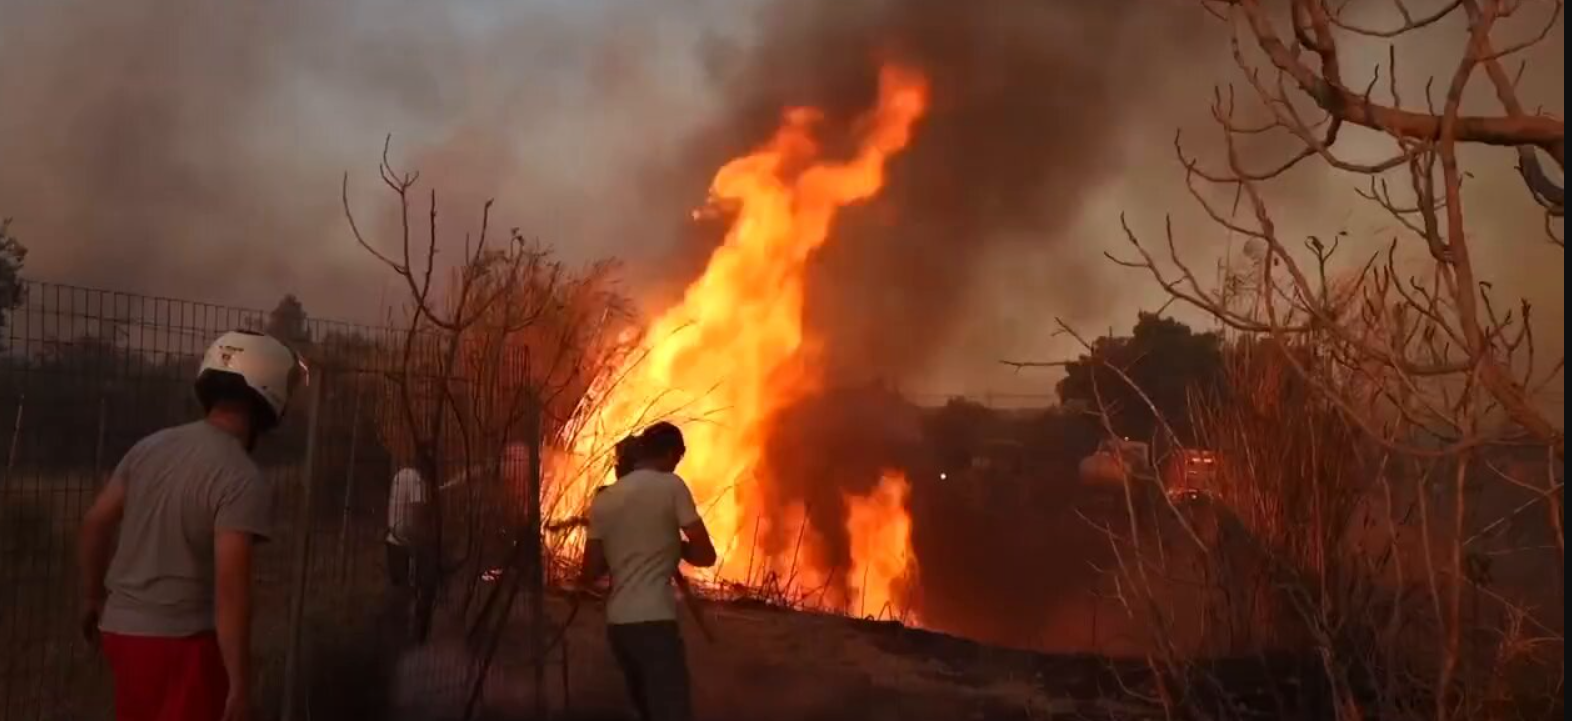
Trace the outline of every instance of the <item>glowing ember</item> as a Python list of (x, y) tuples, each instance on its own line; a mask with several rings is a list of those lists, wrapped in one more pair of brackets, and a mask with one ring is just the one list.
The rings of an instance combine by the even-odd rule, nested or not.
[(847, 526), (851, 541), (852, 565), (848, 581), (852, 584), (851, 597), (856, 600), (856, 610), (861, 615), (883, 618), (902, 618), (908, 606), (902, 596), (910, 569), (910, 519), (906, 505), (909, 487), (906, 477), (898, 472), (886, 472), (871, 495), (864, 497), (849, 496)]
[[(625, 366), (607, 375), (591, 395), (567, 442), (580, 464), (595, 471), (559, 474), (567, 487), (558, 489), (552, 514), (560, 520), (578, 512), (601, 480), (607, 451), (618, 439), (664, 417), (683, 426), (691, 450), (680, 470), (689, 483), (723, 557), (718, 576), (738, 582), (747, 576), (754, 524), (782, 523), (791, 509), (764, 508), (757, 475), (776, 413), (816, 389), (822, 378), (803, 319), (805, 267), (814, 252), (824, 245), (838, 211), (874, 196), (884, 184), (886, 162), (909, 143), (914, 125), (926, 108), (926, 80), (909, 70), (887, 66), (881, 73), (878, 105), (856, 127), (864, 132), (855, 155), (843, 161), (822, 160), (813, 132), (821, 113), (803, 108), (790, 110), (774, 137), (756, 151), (727, 163), (713, 178), (710, 207), (695, 215), (731, 217), (729, 233), (680, 303), (660, 315), (650, 326), (640, 349)], [(869, 559), (884, 553), (905, 557), (906, 534), (891, 536), (881, 527), (875, 539), (859, 539)], [(757, 568), (782, 568), (789, 563), (759, 547)], [(887, 599), (891, 580), (876, 562), (868, 573)], [(888, 505), (876, 494), (879, 512), (897, 513), (905, 525), (904, 504)], [(824, 577), (824, 569), (801, 569), (803, 578)]]

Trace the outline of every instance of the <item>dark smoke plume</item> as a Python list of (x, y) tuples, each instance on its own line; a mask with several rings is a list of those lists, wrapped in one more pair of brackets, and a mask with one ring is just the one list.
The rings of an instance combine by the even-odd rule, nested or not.
[(267, 91), (310, 44), (306, 17), (331, 20), (333, 13), (291, 0), (234, 10), (203, 2), (179, 1), (100, 3), (5, 3), (0, 30), (0, 201), (6, 214), (15, 215), (39, 251), (34, 259), (46, 279), (232, 302), (282, 270), (309, 271), (310, 266), (290, 262), (289, 254), (319, 240), (331, 216), (331, 205), (283, 202), (292, 184), (318, 182), (317, 192), (331, 192), (330, 177), (312, 178), (286, 159), (293, 150), (294, 116), (273, 103), (285, 100)]
[[(496, 228), (518, 226), (573, 256), (680, 257), (659, 280), (679, 289), (691, 279), (716, 238), (665, 253), (719, 165), (768, 137), (785, 105), (814, 104), (830, 110), (833, 129), (871, 104), (878, 62), (894, 59), (921, 67), (933, 79), (934, 107), (879, 200), (848, 213), (813, 269), (809, 324), (825, 340), (834, 388), (879, 380), (899, 387), (933, 370), (986, 371), (1025, 335), (1047, 335), (1052, 314), (1096, 332), (1163, 302), (1146, 278), (1113, 269), (1098, 254), (1119, 241), (1112, 213), (1123, 209), (1148, 230), (1172, 210), (1185, 237), (1212, 243), (1215, 227), (1196, 215), (1169, 144), (1176, 126), (1187, 126), (1200, 157), (1216, 161), (1215, 128), (1206, 116), (1213, 84), (1233, 77), (1226, 34), (1190, 0), (675, 0), (639, 3), (364, 0), (230, 4), (182, 0), (0, 0), (0, 211), (31, 246), (29, 273), (44, 279), (263, 307), (294, 291), (316, 316), (366, 310), (361, 297), (384, 277), (348, 239), (338, 205), (340, 174), (348, 168), (361, 206), (375, 213), (375, 165), (385, 132), (395, 134), (395, 156), (443, 192), (445, 225), (461, 238), (485, 198), (498, 198)], [(1078, 591), (1095, 538), (1083, 538), (1071, 479), (1043, 478), (1034, 502), (968, 511), (919, 484), (912, 500), (923, 609), (935, 622), (984, 637), (1020, 641), (1048, 624), (1052, 607)], [(908, 432), (914, 412), (877, 390), (852, 399), (815, 398), (786, 413), (771, 456), (777, 499), (809, 501), (822, 542), (814, 551), (826, 568), (846, 560), (841, 491), (866, 492), (885, 465), (926, 467)], [(1538, 237), (1536, 217), (1514, 185), (1508, 157), (1470, 217), (1493, 231), (1502, 277), (1553, 296), (1539, 307), (1560, 350), (1562, 285), (1558, 259), (1522, 263), (1523, 246)], [(1560, 33), (1550, 59), (1536, 61), (1529, 82), (1555, 81), (1529, 95), (1560, 109)], [(1319, 172), (1311, 171), (1279, 204), (1312, 218)], [(1403, 56), (1412, 73), (1453, 60), (1454, 37), (1432, 55)], [(1112, 187), (1130, 206), (1089, 206)], [(709, 86), (694, 83), (692, 64), (703, 61)], [(1217, 254), (1201, 248), (1194, 259), (1208, 265)]]
[(682, 214), (686, 204), (659, 211), (642, 204), (630, 169), (665, 151), (647, 138), (678, 136), (694, 118), (692, 47), (702, 18), (722, 24), (732, 11), (705, 0), (675, 0), (632, 7), (619, 3), (363, 0), (319, 3), (296, 0), (238, 5), (191, 0), (0, 0), (0, 211), (30, 247), (29, 278), (262, 308), (295, 291), (313, 315), (369, 321), (386, 274), (350, 239), (339, 203), (341, 174), (350, 171), (352, 198), (363, 221), (381, 231), (390, 206), (375, 171), (385, 134), (393, 134), (393, 161), (440, 192), (442, 232), (457, 258), (464, 233), (477, 230), (481, 203), (497, 199), (493, 229), (520, 228), (578, 262), (639, 247), (605, 219)]
[[(888, 59), (921, 68), (933, 82), (933, 110), (920, 126), (915, 144), (896, 160), (889, 183), (872, 205), (844, 217), (833, 242), (819, 255), (809, 294), (812, 325), (829, 336), (834, 366), (867, 374), (910, 375), (932, 358), (970, 307), (982, 262), (999, 251), (1037, 254), (1047, 245), (1066, 242), (1065, 232), (1082, 217), (1087, 200), (1125, 168), (1132, 127), (1160, 128), (1165, 144), (1173, 129), (1155, 124), (1148, 96), (1183, 66), (1205, 23), (1169, 2), (1073, 0), (1051, 2), (908, 0), (773, 2), (757, 26), (765, 35), (757, 45), (722, 54), (715, 71), (728, 106), (716, 124), (697, 136), (689, 167), (704, 175), (768, 135), (785, 106), (809, 104), (828, 110), (827, 128), (843, 128), (872, 102), (878, 63)], [(1060, 267), (1043, 276), (1040, 291), (1053, 296), (1068, 316), (1096, 316), (1103, 290), (1080, 282), (1081, 269)], [(710, 246), (708, 237), (691, 260), (700, 261)]]
[[(1129, 135), (1152, 119), (1146, 93), (1185, 66), (1201, 32), (1194, 14), (1174, 12), (1172, 4), (1067, 0), (1056, 2), (917, 0), (892, 1), (794, 0), (774, 4), (759, 25), (765, 36), (731, 71), (717, 71), (730, 104), (715, 128), (699, 136), (698, 167), (710, 167), (768, 134), (785, 106), (812, 105), (827, 110), (827, 128), (845, 129), (847, 138), (827, 137), (828, 154), (850, 143), (853, 117), (871, 105), (879, 63), (891, 60), (921, 69), (932, 82), (932, 111), (920, 124), (914, 144), (893, 162), (887, 186), (870, 205), (846, 212), (811, 271), (807, 313), (810, 329), (823, 340), (833, 393), (810, 399), (779, 417), (770, 452), (770, 494), (808, 507), (820, 566), (844, 571), (850, 561), (842, 495), (867, 493), (878, 481), (880, 468), (901, 462), (885, 425), (912, 422), (910, 409), (843, 391), (847, 384), (907, 381), (920, 374), (978, 309), (973, 297), (984, 261), (999, 254), (1031, 255), (1076, 241), (1070, 234), (1089, 200), (1125, 167)], [(1087, 557), (1077, 552), (1043, 558), (1043, 538), (1073, 549), (1083, 541), (1041, 531), (1042, 519), (973, 515), (921, 496), (933, 486), (917, 483), (913, 501), (915, 546), (921, 571), (921, 607), (935, 623), (995, 639), (1038, 626), (1060, 596), (1083, 591)], [(1039, 292), (1062, 304), (1057, 312), (1073, 317), (1094, 317), (1108, 290), (1086, 281), (1086, 271), (1062, 266), (1043, 276)], [(1071, 502), (1075, 479), (1043, 479), (1043, 484), (1063, 484), (1061, 499)], [(1022, 552), (1032, 552), (1032, 570), (1019, 567)], [(771, 545), (785, 548), (792, 539), (776, 538)]]
[[(1212, 22), (1192, 3), (1061, 0), (1054, 2), (919, 0), (789, 0), (772, 4), (758, 24), (762, 36), (755, 45), (717, 50), (716, 79), (727, 104), (716, 123), (699, 134), (685, 167), (705, 172), (768, 136), (786, 106), (811, 105), (828, 110), (829, 152), (850, 144), (853, 118), (873, 101), (877, 65), (889, 60), (921, 68), (933, 83), (932, 113), (920, 124), (914, 144), (894, 161), (886, 188), (868, 205), (845, 212), (809, 275), (808, 324), (824, 349), (833, 391), (806, 400), (780, 417), (769, 454), (771, 493), (781, 504), (800, 500), (808, 508), (820, 567), (844, 570), (849, 560), (843, 494), (865, 494), (878, 481), (880, 466), (928, 467), (921, 450), (892, 448), (911, 412), (845, 388), (916, 382), (969, 346), (974, 367), (989, 363), (1022, 332), (1048, 333), (1051, 314), (1082, 323), (1107, 323), (1109, 307), (1160, 303), (1140, 276), (1109, 277), (1109, 266), (1096, 255), (1084, 266), (1085, 246), (1111, 247), (1120, 241), (1112, 213), (1124, 209), (1152, 228), (1168, 211), (1193, 220), (1181, 233), (1216, 246), (1193, 249), (1205, 267), (1222, 255), (1221, 231), (1196, 213), (1171, 146), (1174, 129), (1186, 126), (1189, 152), (1215, 164), (1222, 157), (1216, 126), (1207, 118), (1214, 85), (1236, 79), (1226, 27)], [(1087, 592), (1103, 541), (1069, 510), (1087, 498), (1071, 477), (1039, 479), (1033, 502), (989, 506), (986, 513), (969, 514), (931, 484), (915, 484), (912, 509), (921, 579), (916, 601), (931, 623), (992, 640), (1037, 643), (1063, 620), (1052, 615)], [(1266, 191), (1293, 227), (1319, 233), (1317, 208), (1327, 201), (1325, 168), (1309, 163)], [(1139, 205), (1111, 209), (1095, 239), (1080, 234), (1098, 196), (1116, 184), (1139, 196)], [(1298, 148), (1290, 137), (1249, 139), (1245, 160), (1265, 166)], [(716, 238), (705, 234), (695, 243), (688, 271), (704, 257)], [(666, 187), (697, 187), (707, 175)], [(774, 548), (787, 548), (792, 539), (771, 538)], [(1015, 297), (997, 287), (1007, 277)]]

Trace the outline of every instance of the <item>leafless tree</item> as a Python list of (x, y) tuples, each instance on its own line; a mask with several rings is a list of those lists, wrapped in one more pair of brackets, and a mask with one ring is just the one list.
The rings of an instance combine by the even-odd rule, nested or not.
[[(388, 252), (365, 236), (349, 202), (349, 174), (344, 175), (342, 198), (345, 215), (358, 244), (402, 280), (409, 295), (409, 307), (388, 377), (395, 390), (388, 405), (396, 421), (384, 433), (402, 448), (422, 474), (427, 496), (434, 505), (434, 546), (444, 548), (441, 480), (450, 460), (445, 453), (451, 448), (473, 449), (467, 415), (460, 412), (459, 356), (466, 332), (478, 324), (509, 289), (507, 285), (485, 284), (485, 278), (496, 270), (489, 254), (491, 201), (482, 208), (478, 236), (465, 235), (462, 258), (447, 271), (440, 270), (437, 257), (444, 244), (439, 234), (437, 193), (430, 189), (425, 238), (420, 238), (414, 215), (419, 173), (398, 171), (390, 159), (391, 137), (385, 145), (379, 170), (382, 182), (396, 196), (399, 214), (395, 250)], [(515, 237), (505, 250), (506, 275), (511, 278), (526, 264), (540, 262), (540, 254), (524, 252), (521, 242)], [(451, 280), (451, 286), (438, 287), (443, 280)]]
[[(471, 637), (489, 634), (474, 687), (476, 699), (501, 625), (521, 587), (528, 587), (533, 620), (530, 632), (537, 645), (547, 636), (543, 607), (545, 572), (541, 538), (542, 455), (578, 407), (591, 382), (600, 374), (610, 344), (606, 340), (627, 314), (627, 301), (615, 290), (616, 264), (605, 260), (577, 270), (556, 259), (549, 248), (512, 230), (504, 243), (494, 243), (490, 200), (481, 209), (478, 231), (464, 234), (459, 259), (443, 268), (439, 256), (459, 243), (440, 232), (436, 190), (429, 190), (425, 223), (415, 221), (419, 173), (399, 171), (390, 160), (390, 144), (385, 146), (378, 173), (398, 204), (397, 226), (392, 242), (377, 243), (366, 236), (350, 205), (347, 173), (343, 185), (343, 208), (357, 244), (400, 279), (407, 293), (407, 311), (391, 349), (382, 424), (385, 440), (419, 469), (433, 506), (434, 546), (442, 551), (442, 567), (466, 570), (457, 619), (473, 615)], [(499, 567), (505, 569), (483, 604), (474, 604), (482, 573)], [(444, 529), (453, 525), (466, 534), (458, 543), (444, 537)], [(542, 649), (537, 648), (536, 666), (544, 662)], [(445, 508), (447, 498), (463, 501)]]
[[(1159, 504), (1186, 528), (1181, 543), (1194, 549), (1215, 588), (1238, 599), (1245, 581), (1265, 579), (1273, 618), (1291, 618), (1293, 633), (1273, 641), (1315, 650), (1336, 718), (1515, 718), (1527, 708), (1558, 708), (1564, 667), (1559, 594), (1545, 608), (1542, 596), (1496, 578), (1511, 560), (1531, 555), (1539, 571), (1564, 567), (1563, 498), (1564, 423), (1541, 399), (1545, 390), (1562, 379), (1564, 352), (1548, 360), (1536, 345), (1531, 304), (1519, 298), (1507, 309), (1477, 267), (1478, 247), (1466, 222), (1464, 145), (1514, 153), (1523, 190), (1543, 211), (1546, 242), (1563, 249), (1564, 120), (1528, 110), (1518, 93), (1525, 66), (1507, 67), (1562, 26), (1562, 0), (1439, 0), (1420, 10), (1412, 0), (1195, 0), (1230, 27), (1245, 92), (1220, 88), (1211, 107), (1225, 145), (1222, 170), (1191, 155), (1180, 138), (1174, 143), (1193, 198), (1219, 229), (1249, 239), (1249, 263), (1217, 287), (1201, 279), (1179, 251), (1171, 221), (1162, 259), (1125, 223), (1134, 257), (1113, 260), (1150, 274), (1172, 297), (1213, 316), (1233, 332), (1231, 397), (1198, 401), (1196, 423), (1207, 443), (1221, 450), (1219, 475), (1206, 497), (1236, 532), (1208, 534), (1179, 502)], [(1361, 196), (1397, 222), (1397, 235), (1347, 259), (1358, 239), (1344, 233), (1292, 243), (1281, 235), (1270, 186), (1306, 162), (1353, 176)], [(1152, 665), (1158, 678), (1179, 679), (1156, 694), (1167, 704), (1196, 689), (1194, 667), (1172, 640), (1182, 619), (1161, 603), (1172, 556), (1152, 550), (1151, 521), (1132, 512), (1128, 528), (1103, 527), (1117, 550), (1116, 594), (1132, 613), (1149, 618), (1158, 642)], [(1458, 61), (1416, 101), (1405, 99), (1398, 76), (1399, 42), (1458, 39)], [(1360, 88), (1349, 83), (1348, 46), (1390, 42), (1387, 58)], [(1249, 138), (1283, 134), (1299, 147), (1276, 164), (1253, 168), (1243, 149)], [(1390, 155), (1373, 161), (1354, 157), (1340, 140), (1356, 131), (1390, 141)], [(1465, 90), (1482, 74), (1500, 108), (1487, 114), (1465, 114)], [(1257, 574), (1229, 573), (1228, 538), (1257, 560)], [(1398, 21), (1386, 28), (1360, 24), (1378, 6)], [(1507, 20), (1533, 29), (1503, 41)], [(1525, 544), (1504, 528), (1539, 528)], [(1422, 251), (1418, 262), (1403, 260), (1409, 247)], [(1232, 197), (1242, 219), (1218, 199)]]
[[(1414, 455), (1445, 456), (1492, 443), (1538, 444), (1564, 457), (1564, 425), (1535, 399), (1561, 377), (1565, 354), (1547, 361), (1535, 346), (1530, 303), (1519, 299), (1506, 309), (1476, 267), (1476, 252), (1465, 219), (1465, 170), (1457, 154), (1461, 145), (1499, 146), (1516, 154), (1525, 191), (1543, 207), (1548, 241), (1562, 248), (1563, 189), (1545, 171), (1546, 160), (1564, 169), (1564, 122), (1559, 118), (1528, 112), (1518, 96), (1517, 78), (1505, 64), (1561, 27), (1562, 0), (1449, 0), (1423, 14), (1392, 0), (1402, 22), (1390, 28), (1362, 27), (1350, 18), (1373, 3), (1291, 0), (1285, 8), (1259, 0), (1197, 0), (1234, 28), (1234, 54), (1262, 122), (1247, 122), (1233, 87), (1218, 92), (1212, 110), (1227, 146), (1225, 170), (1211, 169), (1175, 141), (1194, 198), (1220, 228), (1250, 239), (1257, 252), (1247, 276), (1224, 288), (1208, 288), (1177, 251), (1170, 223), (1167, 264), (1159, 261), (1126, 223), (1126, 234), (1139, 257), (1118, 262), (1148, 271), (1174, 297), (1208, 313), (1237, 331), (1288, 341), (1291, 336), (1323, 331), (1341, 366), (1360, 371), (1339, 386), (1329, 374), (1298, 369), (1380, 442)], [(1363, 196), (1397, 220), (1402, 231), (1341, 269), (1334, 259), (1349, 237), (1310, 238), (1300, 250), (1280, 235), (1265, 187), (1294, 167), (1313, 161), (1358, 178)], [(1396, 45), (1363, 89), (1347, 86), (1340, 42), (1412, 38), (1460, 19), (1467, 22), (1460, 55), (1439, 99), (1428, 93), (1414, 109), (1399, 89)], [(1303, 148), (1270, 168), (1247, 167), (1240, 148), (1247, 136), (1285, 133)], [(1393, 145), (1390, 157), (1371, 163), (1347, 159), (1337, 143), (1351, 125), (1385, 136)], [(1464, 91), (1483, 70), (1502, 109), (1494, 115), (1464, 115)], [(1531, 36), (1504, 46), (1494, 36), (1502, 21), (1541, 13)], [(1450, 406), (1475, 402), (1477, 418), (1503, 421), (1470, 428), (1449, 425)], [(1375, 412), (1404, 414), (1433, 438), (1398, 437), (1385, 417)], [(1429, 261), (1422, 267), (1399, 262), (1399, 250), (1419, 242)], [(1209, 191), (1230, 190), (1247, 210), (1238, 220)]]

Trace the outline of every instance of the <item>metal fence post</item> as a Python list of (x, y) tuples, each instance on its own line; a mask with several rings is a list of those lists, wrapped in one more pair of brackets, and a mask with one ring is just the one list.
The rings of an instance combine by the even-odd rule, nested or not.
[(16, 458), (18, 454), (26, 400), (26, 392), (20, 394), (16, 410), (9, 452), (7, 456), (6, 477), (8, 481), (15, 467)]
[(526, 540), (531, 546), (528, 567), (530, 647), (533, 660), (534, 706), (535, 717), (544, 721), (549, 713), (546, 682), (547, 682), (545, 588), (546, 584), (542, 508), (542, 467), (544, 408), (538, 393), (531, 391), (529, 401), (529, 478)]
[(301, 486), (295, 525), (294, 576), (290, 603), (283, 697), (282, 721), (292, 721), (296, 718), (301, 695), (302, 644), (305, 606), (311, 548), (312, 507), (315, 465), (318, 441), (323, 387), (326, 383), (326, 373), (320, 370), (310, 378), (308, 389), (309, 399), (305, 456), (300, 474)]
[(340, 582), (346, 581), (348, 574), (347, 556), (351, 514), (354, 497), (355, 475), (361, 416), (361, 402), (363, 395), (361, 387), (357, 384), (352, 386), (355, 397), (354, 407), (351, 419), (351, 425), (342, 508), (342, 516), (338, 534), (336, 560), (337, 576)]

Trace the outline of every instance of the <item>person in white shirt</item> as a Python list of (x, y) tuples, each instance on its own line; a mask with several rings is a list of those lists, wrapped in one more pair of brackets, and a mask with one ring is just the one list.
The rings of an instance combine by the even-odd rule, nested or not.
[(677, 601), (672, 581), (682, 560), (701, 568), (715, 565), (717, 554), (688, 487), (674, 472), (686, 451), (681, 430), (669, 423), (659, 423), (644, 431), (626, 451), (637, 451), (635, 470), (597, 492), (590, 506), (588, 537), (580, 580), (590, 586), (609, 571), (612, 587), (607, 605), (608, 637), (642, 721), (690, 721), (692, 717), (690, 684), (683, 641), (677, 622)]
[(424, 641), (428, 633), (435, 602), (436, 587), (439, 575), (435, 528), (435, 505), (432, 501), (432, 493), (422, 473), (410, 464), (403, 464), (390, 483), (388, 510), (387, 558), (390, 581), (399, 599), (412, 599), (413, 615), (407, 619), (411, 624), (405, 631), (408, 639), (418, 643)]
[(390, 578), (392, 585), (402, 587), (410, 585), (410, 569), (417, 550), (423, 547), (427, 541), (429, 512), (429, 493), (422, 475), (418, 469), (407, 465), (395, 473), (390, 487), (388, 501), (388, 532), (386, 538), (387, 554)]

